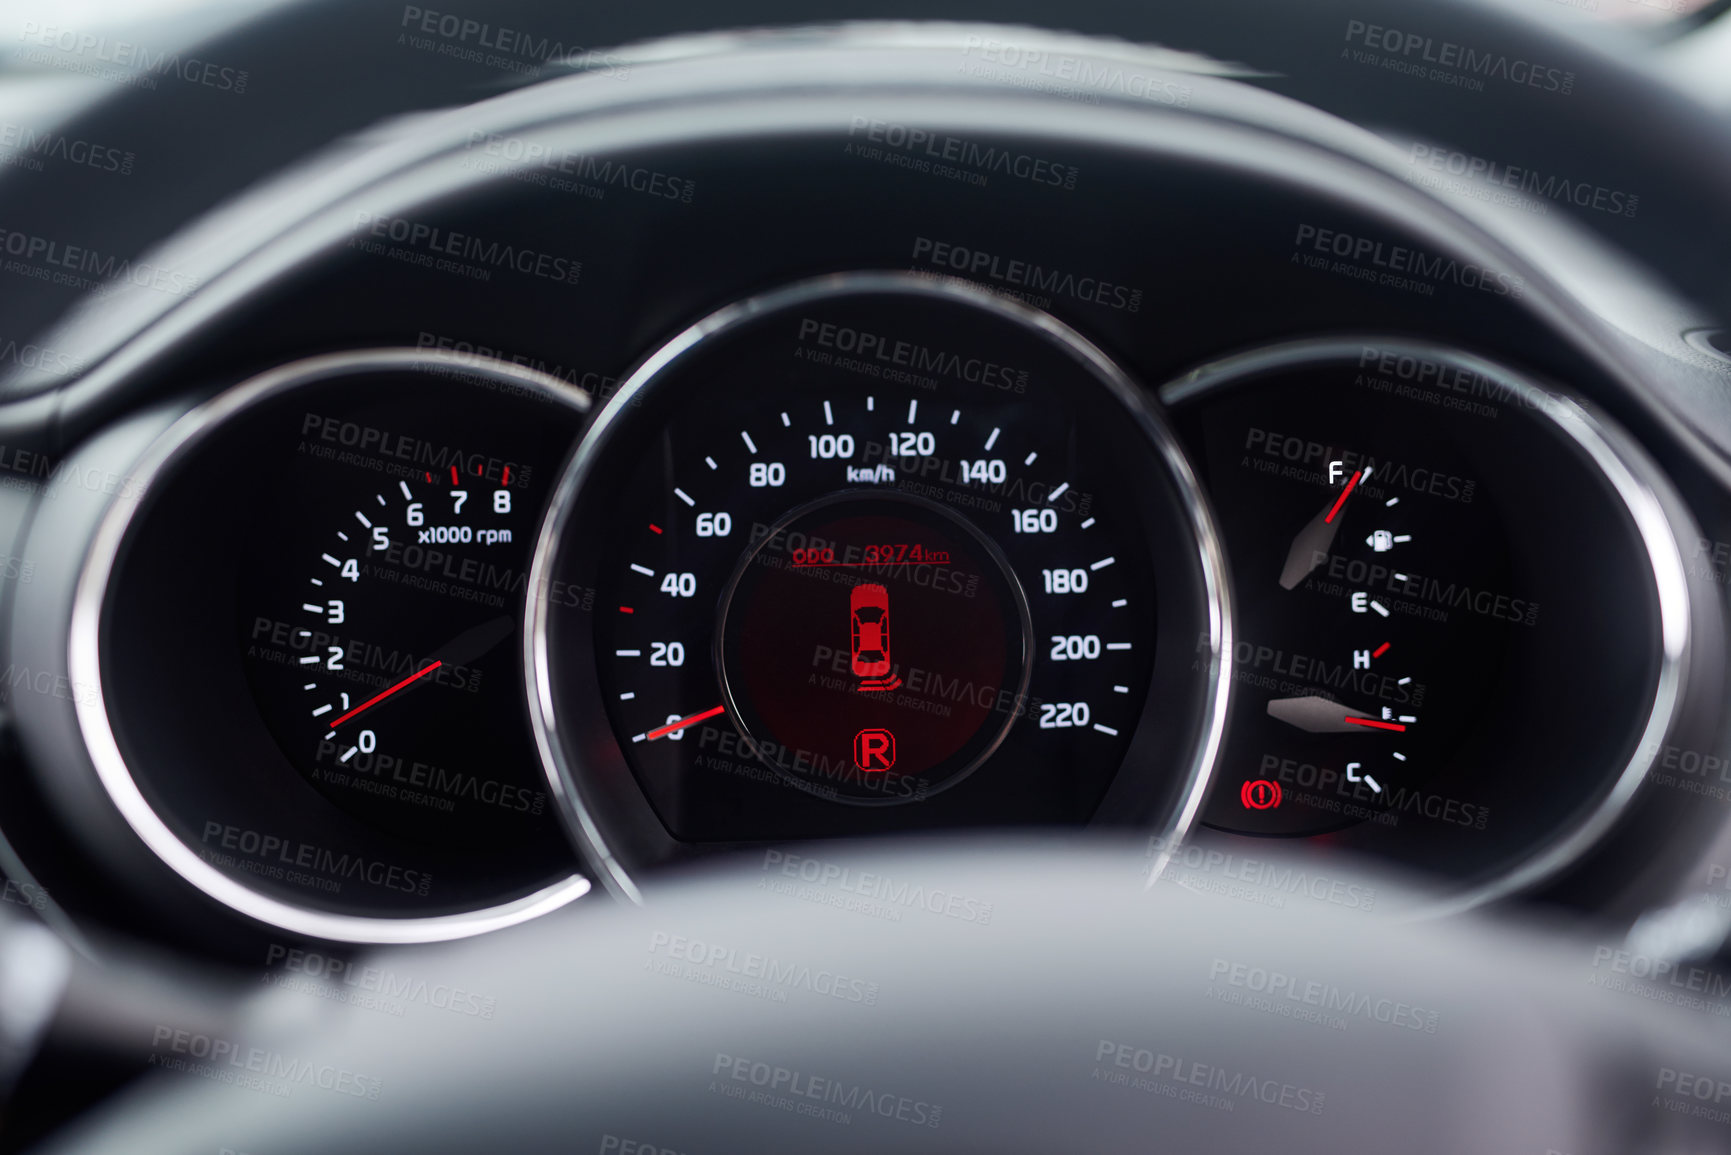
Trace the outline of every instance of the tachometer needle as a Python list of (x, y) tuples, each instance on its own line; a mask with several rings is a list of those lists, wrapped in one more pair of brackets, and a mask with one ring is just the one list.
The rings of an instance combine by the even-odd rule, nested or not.
[(654, 740), (668, 735), (697, 723), (725, 712), (725, 706), (719, 705), (710, 709), (670, 723), (666, 725), (650, 731), (645, 736), (645, 740)]
[(384, 690), (370, 699), (341, 715), (330, 723), (330, 728), (334, 729), (341, 724), (402, 690), (419, 679), (441, 667), (443, 663), (438, 659), (422, 669)]

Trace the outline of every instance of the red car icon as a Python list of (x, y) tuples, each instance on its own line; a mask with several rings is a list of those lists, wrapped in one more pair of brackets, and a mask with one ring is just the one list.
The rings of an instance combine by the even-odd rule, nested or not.
[(852, 671), (858, 678), (879, 679), (888, 674), (891, 668), (888, 616), (888, 592), (885, 586), (878, 584), (863, 584), (853, 588), (851, 596), (852, 642)]

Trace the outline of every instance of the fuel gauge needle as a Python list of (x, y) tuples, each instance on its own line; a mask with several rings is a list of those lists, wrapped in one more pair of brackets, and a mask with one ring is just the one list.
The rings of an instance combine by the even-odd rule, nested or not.
[(1369, 476), (1370, 470), (1366, 469), (1354, 472), (1338, 496), (1297, 534), (1292, 543), (1280, 577), (1280, 587), (1289, 590), (1293, 589), (1327, 558), (1340, 523), (1339, 515), (1347, 499), (1362, 480)]

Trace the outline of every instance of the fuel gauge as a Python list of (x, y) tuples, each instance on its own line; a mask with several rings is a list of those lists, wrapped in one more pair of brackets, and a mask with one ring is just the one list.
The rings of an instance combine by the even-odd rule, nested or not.
[(1566, 395), (1467, 354), (1406, 342), (1313, 341), (1257, 352), (1208, 366), (1163, 391), (1215, 505), (1233, 577), (1237, 629), (1232, 666), (1235, 706), (1202, 820), (1216, 830), (1238, 835), (1317, 838), (1465, 880), (1555, 869), (1571, 836), (1604, 825), (1638, 784), (1675, 709), (1660, 574), (1678, 553), (1656, 504), (1652, 469), (1634, 444)]

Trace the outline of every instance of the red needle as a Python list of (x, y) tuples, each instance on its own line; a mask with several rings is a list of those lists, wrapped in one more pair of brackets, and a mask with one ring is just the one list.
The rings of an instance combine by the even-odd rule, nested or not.
[(725, 712), (725, 706), (719, 705), (710, 709), (676, 721), (659, 728), (649, 731), (645, 736), (646, 740), (653, 740)]
[(1362, 470), (1355, 472), (1346, 485), (1324, 520), (1326, 524), (1331, 523), (1340, 510), (1362, 476)]
[(1406, 728), (1405, 724), (1389, 722), (1368, 718), (1348, 716), (1343, 720), (1348, 723), (1373, 728), (1395, 731), (1404, 732)]
[(369, 700), (341, 715), (330, 723), (330, 728), (334, 729), (343, 722), (359, 714), (392, 695), (441, 666), (443, 661), (436, 660), (429, 665), (376, 695)]

